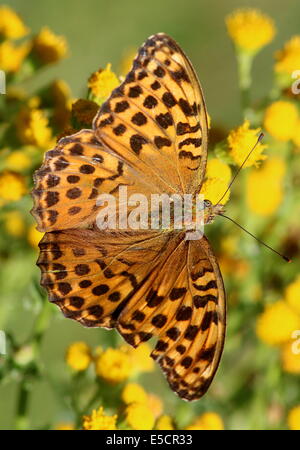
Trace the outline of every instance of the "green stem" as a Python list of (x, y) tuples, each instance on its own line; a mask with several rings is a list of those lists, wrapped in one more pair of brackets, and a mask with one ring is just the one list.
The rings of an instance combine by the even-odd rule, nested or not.
[(249, 109), (250, 101), (250, 89), (252, 81), (251, 71), (252, 69), (252, 65), (254, 57), (253, 53), (246, 52), (244, 51), (238, 50), (237, 53), (238, 72), (239, 80), (239, 85), (241, 93), (241, 99), (244, 117), (247, 115)]
[(49, 325), (49, 322), (52, 316), (53, 312), (53, 306), (48, 301), (44, 301), (43, 304), (42, 308), (37, 318), (33, 327), (32, 340), (34, 345), (37, 350), (38, 348), (42, 338)]
[(15, 428), (18, 430), (24, 430), (28, 429), (29, 422), (28, 418), (27, 409), (28, 411), (29, 396), (30, 390), (28, 381), (25, 378), (25, 376), (23, 376), (19, 388), (17, 404), (17, 412), (16, 417)]
[[(78, 408), (73, 408), (74, 410), (76, 415), (75, 424), (76, 429), (78, 429), (81, 427), (82, 423), (83, 416), (90, 413), (92, 408), (97, 401), (99, 406), (100, 404), (101, 406), (101, 400), (100, 402), (101, 396), (101, 391), (98, 386), (97, 387), (96, 391), (92, 394), (85, 406), (79, 411)], [(74, 402), (72, 402), (73, 407), (74, 406)]]

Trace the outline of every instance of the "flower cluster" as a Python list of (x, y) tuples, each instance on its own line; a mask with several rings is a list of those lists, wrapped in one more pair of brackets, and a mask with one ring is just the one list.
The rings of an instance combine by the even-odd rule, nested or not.
[(66, 354), (66, 361), (69, 367), (76, 372), (83, 371), (87, 369), (93, 362), (94, 366), (95, 374), (106, 382), (113, 385), (125, 381), (129, 378), (143, 372), (150, 372), (154, 370), (154, 362), (150, 357), (151, 349), (147, 343), (142, 344), (136, 351), (127, 345), (122, 346), (118, 348), (114, 348), (110, 347), (104, 350), (98, 346), (93, 356), (91, 349), (86, 343), (80, 341), (74, 343), (68, 347)]
[[(126, 345), (116, 348), (109, 347), (105, 350), (97, 347), (94, 351), (83, 341), (75, 342), (68, 347), (66, 354), (66, 361), (74, 373), (82, 373), (88, 369), (90, 365), (94, 365), (95, 376), (103, 380), (96, 399), (104, 398), (102, 405), (82, 417), (82, 429), (87, 430), (114, 430), (118, 429), (145, 430), (172, 430), (177, 429), (176, 418), (164, 413), (164, 403), (157, 395), (147, 392), (136, 379), (140, 374), (154, 370), (153, 360), (149, 357), (150, 347), (145, 343), (140, 346), (136, 355), (133, 349)], [(185, 428), (191, 430), (204, 430), (224, 429), (223, 419), (216, 413), (208, 411), (197, 418)], [(105, 392), (109, 387), (117, 392), (114, 407), (105, 405)], [(61, 430), (74, 429), (74, 423), (61, 423), (55, 427)]]
[[(18, 77), (22, 76), (22, 70), (24, 73), (32, 73), (37, 67), (56, 62), (63, 58), (67, 55), (67, 44), (64, 37), (58, 36), (45, 26), (36, 36), (31, 36), (30, 29), (25, 25), (20, 17), (11, 9), (5, 6), (1, 6), (0, 13), (0, 34), (1, 38), (0, 49), (0, 68), (10, 75), (16, 74), (18, 70)], [(27, 39), (20, 44), (17, 42), (20, 38)]]
[(64, 38), (56, 35), (48, 27), (44, 28), (36, 35), (32, 35), (31, 30), (25, 25), (20, 17), (10, 8), (6, 6), (0, 6), (0, 69), (6, 73), (6, 94), (0, 108), (1, 131), (0, 144), (0, 205), (2, 209), (0, 219), (6, 234), (20, 240), (25, 237), (28, 244), (36, 248), (42, 234), (36, 231), (32, 219), (28, 214), (29, 206), (28, 202), (30, 189), (32, 184), (32, 173), (42, 161), (44, 151), (55, 145), (55, 136), (64, 129), (69, 120), (71, 95), (67, 84), (60, 80), (56, 80), (43, 87), (35, 95), (28, 95), (23, 89), (16, 87), (18, 83), (22, 83), (46, 66), (59, 61), (67, 55), (67, 44)]

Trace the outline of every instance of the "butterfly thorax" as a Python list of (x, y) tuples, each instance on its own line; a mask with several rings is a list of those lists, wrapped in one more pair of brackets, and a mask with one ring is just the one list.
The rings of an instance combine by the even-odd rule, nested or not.
[(224, 213), (225, 210), (224, 205), (220, 204), (213, 205), (210, 201), (205, 200), (206, 206), (205, 204), (204, 213), (204, 223), (205, 225), (210, 224), (213, 222), (216, 216), (221, 214)]
[[(194, 230), (202, 224), (204, 226), (212, 223), (217, 215), (223, 214), (225, 210), (224, 205), (220, 204), (213, 205), (210, 200), (204, 200), (200, 207), (196, 200), (192, 205), (191, 209), (183, 207), (181, 212), (179, 223), (176, 216), (176, 211), (173, 204), (171, 204), (170, 212), (171, 214), (170, 221), (168, 229), (173, 231), (177, 229), (181, 231), (189, 231)], [(159, 219), (161, 224), (162, 215)], [(162, 225), (161, 229), (165, 229)]]

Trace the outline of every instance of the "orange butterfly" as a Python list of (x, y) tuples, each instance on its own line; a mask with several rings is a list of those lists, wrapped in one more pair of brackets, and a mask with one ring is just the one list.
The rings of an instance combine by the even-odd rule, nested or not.
[[(188, 400), (198, 399), (206, 392), (216, 372), (223, 348), (225, 331), (225, 291), (217, 261), (205, 236), (198, 240), (185, 240), (186, 229), (124, 230), (101, 230), (95, 225), (99, 208), (97, 198), (102, 193), (109, 193), (118, 198), (118, 187), (126, 186), (129, 194), (142, 193), (148, 198), (154, 193), (198, 195), (205, 176), (208, 137), (207, 114), (201, 87), (191, 64), (176, 42), (162, 32), (149, 38), (140, 49), (125, 80), (102, 106), (96, 116), (91, 130), (84, 130), (60, 140), (55, 149), (47, 152), (43, 165), (35, 174), (34, 205), (33, 212), (38, 224), (38, 230), (46, 233), (41, 242), (38, 264), (42, 272), (41, 284), (47, 289), (50, 301), (56, 303), (67, 317), (77, 320), (86, 326), (116, 328), (128, 343), (135, 347), (154, 336), (158, 339), (151, 355), (161, 366), (172, 389), (181, 397)], [(222, 207), (205, 202), (205, 223), (209, 223)]]

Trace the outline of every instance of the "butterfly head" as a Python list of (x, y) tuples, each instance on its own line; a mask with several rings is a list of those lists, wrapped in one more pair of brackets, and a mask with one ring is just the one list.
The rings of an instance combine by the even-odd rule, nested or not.
[(224, 211), (224, 205), (220, 204), (213, 205), (211, 201), (206, 199), (205, 199), (203, 203), (204, 203), (204, 223), (207, 224), (208, 224), (212, 223), (216, 215), (222, 214)]

